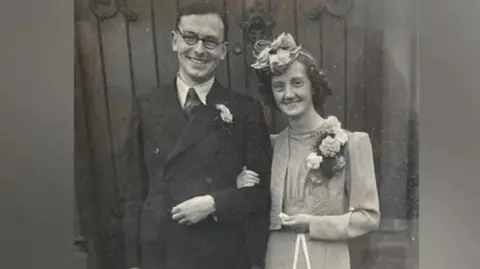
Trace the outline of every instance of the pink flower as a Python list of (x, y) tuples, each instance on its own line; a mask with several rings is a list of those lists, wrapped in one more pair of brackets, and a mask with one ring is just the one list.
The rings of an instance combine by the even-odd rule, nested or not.
[(341, 145), (339, 141), (329, 136), (322, 140), (320, 147), (319, 145), (319, 149), (322, 155), (326, 157), (335, 157), (338, 152), (340, 151), (341, 147)]
[(310, 170), (314, 169), (318, 169), (323, 160), (323, 157), (318, 155), (314, 152), (311, 152), (307, 157), (306, 162), (307, 168), (311, 169)]
[(348, 140), (348, 134), (342, 129), (338, 129), (335, 134), (335, 139), (339, 141), (341, 145), (345, 145)]
[(329, 134), (333, 134), (341, 128), (341, 124), (337, 118), (338, 117), (332, 116), (328, 116), (324, 121), (323, 125), (325, 132)]
[(272, 43), (271, 46), (272, 49), (291, 49), (297, 47), (297, 46), (293, 37), (291, 34), (282, 32)]
[(266, 47), (268, 48), (264, 48), (256, 57), (256, 62), (251, 65), (252, 68), (257, 69), (261, 69), (268, 66), (269, 65), (269, 61), (270, 53), (269, 55), (270, 49), (270, 47)]
[(261, 40), (257, 41), (254, 45), (255, 50), (259, 51), (258, 53), (254, 53), (255, 57), (257, 61), (250, 66), (255, 69), (260, 69), (269, 68), (273, 71), (281, 70), (296, 59), (300, 52), (301, 46), (297, 46), (292, 36), (289, 34), (282, 33), (272, 42)]

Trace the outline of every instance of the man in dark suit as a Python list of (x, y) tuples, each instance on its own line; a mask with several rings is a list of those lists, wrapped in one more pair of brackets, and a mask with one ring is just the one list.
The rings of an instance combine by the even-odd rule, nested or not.
[[(136, 98), (132, 110), (129, 136), (124, 147), (123, 164), (126, 185), (123, 192), (125, 201), (124, 220), (128, 268), (155, 269), (239, 269), (262, 268), (268, 239), (269, 189), (271, 158), (271, 148), (261, 106), (251, 98), (237, 94), (222, 86), (213, 76), (219, 61), (225, 58), (227, 25), (224, 18), (214, 6), (197, 2), (180, 10), (172, 37), (172, 48), (178, 54), (179, 68), (178, 75), (171, 83)], [(236, 176), (249, 177), (245, 169), (256, 171), (261, 182), (248, 188), (236, 189)]]

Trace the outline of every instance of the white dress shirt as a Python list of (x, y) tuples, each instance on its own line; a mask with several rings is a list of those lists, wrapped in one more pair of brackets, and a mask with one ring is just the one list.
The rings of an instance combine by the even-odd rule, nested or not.
[(188, 90), (193, 87), (195, 90), (201, 102), (205, 105), (206, 105), (206, 98), (214, 82), (214, 77), (213, 77), (208, 81), (204, 83), (195, 85), (189, 85), (184, 81), (182, 79), (179, 75), (177, 75), (176, 84), (177, 88), (177, 92), (180, 104), (183, 109), (184, 106), (186, 101)]

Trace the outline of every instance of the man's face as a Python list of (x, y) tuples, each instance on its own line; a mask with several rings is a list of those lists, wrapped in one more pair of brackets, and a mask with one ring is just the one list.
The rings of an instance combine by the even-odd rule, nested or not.
[[(182, 16), (177, 29), (173, 34), (172, 43), (173, 50), (177, 52), (180, 70), (180, 73), (185, 79), (200, 83), (208, 80), (212, 77), (219, 62), (225, 58), (226, 48), (224, 42), (224, 26), (220, 17), (216, 14), (203, 14), (201, 15), (188, 15)], [(195, 38), (205, 39), (192, 44)], [(212, 48), (216, 43), (219, 46)]]

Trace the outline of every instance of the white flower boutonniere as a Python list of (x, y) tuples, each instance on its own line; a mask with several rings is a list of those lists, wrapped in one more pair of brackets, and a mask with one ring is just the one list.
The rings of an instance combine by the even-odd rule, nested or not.
[(217, 104), (216, 107), (220, 112), (220, 116), (221, 118), (224, 122), (229, 124), (233, 122), (233, 116), (229, 108), (222, 104)]

